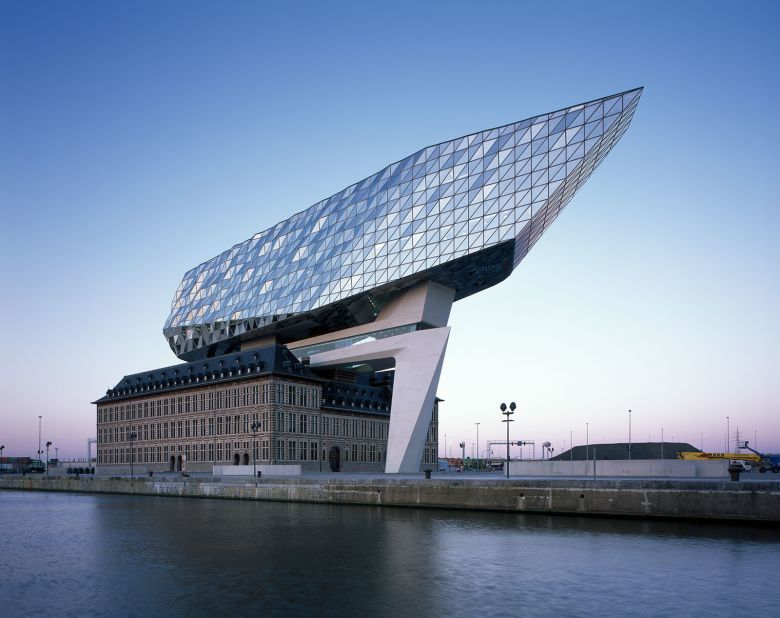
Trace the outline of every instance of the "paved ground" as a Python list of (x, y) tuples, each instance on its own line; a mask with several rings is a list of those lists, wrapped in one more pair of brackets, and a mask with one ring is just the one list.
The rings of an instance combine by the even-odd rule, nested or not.
[[(382, 473), (366, 473), (344, 472), (340, 473), (326, 472), (307, 472), (300, 475), (264, 477), (264, 479), (343, 480), (351, 479), (358, 480), (383, 479), (402, 480), (419, 480), (424, 478), (424, 473), (386, 475)], [(594, 480), (652, 480), (656, 481), (675, 480), (711, 482), (722, 482), (728, 478), (676, 477), (666, 477), (590, 476), (521, 476), (511, 475), (509, 480)], [(506, 476), (500, 472), (432, 472), (432, 478), (440, 481), (444, 480), (472, 482), (505, 480)], [(780, 474), (751, 472), (741, 474), (741, 481), (773, 481), (780, 482)], [(252, 480), (251, 476), (230, 476), (222, 477), (221, 483), (245, 483)], [(180, 473), (154, 473), (154, 479), (181, 478)], [(192, 472), (189, 478), (212, 478), (212, 474), (205, 472)], [(135, 475), (139, 478), (147, 478), (146, 475)], [(130, 476), (113, 474), (112, 476)]]

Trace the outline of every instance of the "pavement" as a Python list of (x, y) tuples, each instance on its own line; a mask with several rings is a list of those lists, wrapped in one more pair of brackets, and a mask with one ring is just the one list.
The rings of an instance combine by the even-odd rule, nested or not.
[[(305, 472), (300, 475), (275, 476), (263, 476), (262, 479), (290, 479), (320, 481), (372, 480), (424, 480), (424, 473), (398, 474), (343, 472)], [(716, 478), (701, 477), (599, 476), (574, 476), (510, 475), (509, 480), (515, 481), (520, 480), (534, 481), (539, 480), (567, 480), (586, 481), (591, 480), (630, 481), (682, 481), (721, 482), (729, 480), (728, 477)], [(468, 482), (501, 481), (507, 478), (502, 472), (449, 472), (432, 472), (432, 479), (439, 481)], [(780, 482), (780, 474), (751, 472), (741, 474), (740, 480), (754, 482)], [(220, 482), (241, 484), (254, 480), (250, 474), (246, 476), (222, 476)], [(173, 480), (182, 478), (181, 473), (155, 472), (153, 480)], [(188, 472), (188, 478), (210, 480), (215, 476), (208, 472)], [(147, 475), (135, 474), (138, 479), (149, 479)], [(111, 476), (129, 477), (131, 475), (111, 474)]]

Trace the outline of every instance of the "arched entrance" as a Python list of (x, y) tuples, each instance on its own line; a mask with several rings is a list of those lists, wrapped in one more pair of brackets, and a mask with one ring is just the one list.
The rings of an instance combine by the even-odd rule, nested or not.
[(243, 463), (244, 465), (248, 465), (249, 463), (249, 457), (248, 453), (244, 453), (243, 458)]
[(340, 450), (337, 446), (332, 446), (329, 452), (329, 460), (330, 468), (332, 472), (340, 472)]
[(176, 462), (175, 458), (176, 457), (172, 455), (170, 458), (169, 467), (169, 471), (175, 471)]
[(233, 457), (233, 464), (235, 465), (239, 465), (240, 463), (240, 457), (238, 453), (235, 453)]
[(178, 471), (182, 471), (182, 457), (180, 454), (177, 458), (176, 463), (176, 470)]

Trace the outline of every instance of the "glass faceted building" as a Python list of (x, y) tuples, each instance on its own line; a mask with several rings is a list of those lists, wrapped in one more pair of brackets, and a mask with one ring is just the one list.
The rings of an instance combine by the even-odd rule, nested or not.
[(279, 342), (294, 341), (370, 323), (399, 292), (425, 280), (453, 289), (455, 301), (498, 283), (511, 273), (628, 128), (643, 89), (639, 88), (424, 148), (302, 211), (188, 271), (175, 294), (163, 332), (176, 356), (188, 361), (239, 351), (243, 342), (271, 335)]

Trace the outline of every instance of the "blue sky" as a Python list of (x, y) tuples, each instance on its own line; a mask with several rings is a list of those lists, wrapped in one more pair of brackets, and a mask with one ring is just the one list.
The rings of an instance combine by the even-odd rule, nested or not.
[(454, 444), (475, 442), (474, 422), (480, 422), (480, 440), (502, 437), (498, 403), (515, 399), (521, 408), (511, 429), (521, 438), (542, 441), (583, 443), (587, 421), (591, 442), (627, 439), (627, 409), (633, 409), (633, 440), (685, 440), (718, 451), (725, 445), (726, 417), (760, 447), (780, 451), (778, 293), (780, 217), (774, 188), (778, 167), (778, 9), (776, 3), (654, 2), (309, 3), (207, 2), (3, 2), (0, 6), (0, 316), (5, 327), (0, 384), (0, 439), (9, 454), (32, 454), (37, 447), (37, 415), (44, 416), (44, 434), (67, 456), (84, 455), (86, 437), (94, 434), (94, 400), (126, 374), (175, 362), (161, 332), (173, 294), (185, 270), (421, 147), (641, 85), (645, 91), (630, 130), (512, 276), (500, 285), (456, 304), (450, 321), (453, 329), (441, 384), (441, 434)]

